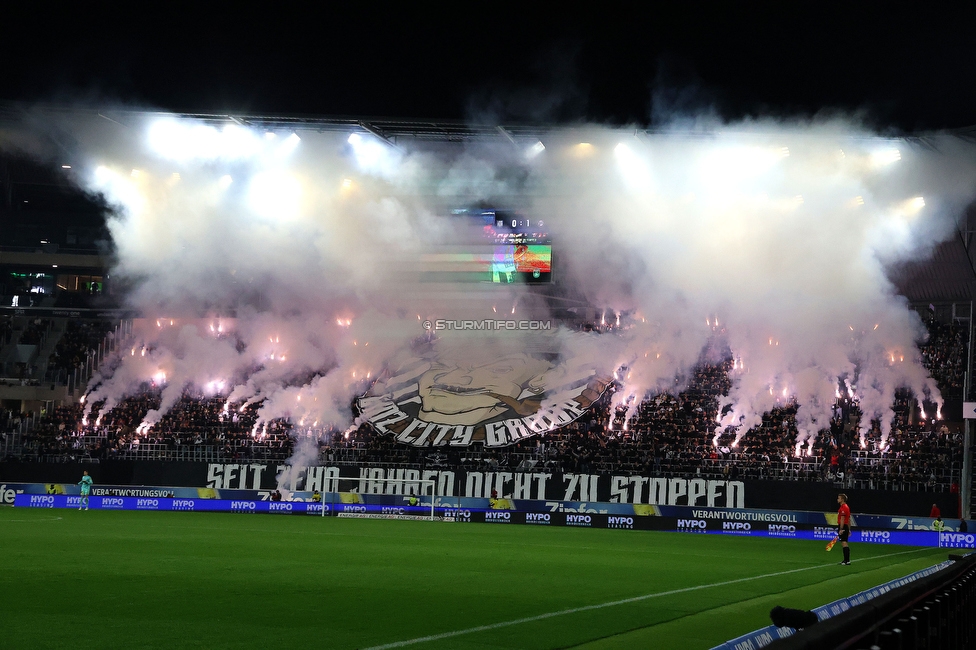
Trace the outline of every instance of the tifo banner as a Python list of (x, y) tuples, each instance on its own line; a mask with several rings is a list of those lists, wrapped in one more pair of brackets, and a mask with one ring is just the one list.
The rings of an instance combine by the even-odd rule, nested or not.
[(578, 419), (607, 389), (611, 380), (599, 376), (596, 370), (568, 362), (560, 365), (519, 351), (480, 362), (440, 356), (411, 356), (394, 362), (364, 397), (357, 402), (362, 418), (380, 433), (394, 436), (398, 442), (421, 447), (466, 447), (478, 441), (488, 447), (503, 447), (533, 436), (555, 430)]
[(435, 480), (435, 494), (441, 496), (490, 497), (493, 493), (506, 498), (521, 499), (676, 505), (698, 504), (711, 507), (745, 507), (746, 483), (738, 481), (564, 473), (497, 471), (493, 472), (345, 467), (294, 467), (278, 466), (276, 471), (262, 464), (211, 464), (207, 466), (206, 486), (219, 489), (248, 489), (273, 488), (279, 485), (275, 477), (280, 474), (287, 477), (283, 487), (291, 491), (306, 490), (353, 490), (363, 494), (404, 494), (411, 490), (420, 493), (420, 480)]
[[(705, 518), (764, 516), (741, 513), (746, 509), (793, 511), (836, 511), (836, 494), (846, 492), (857, 520), (865, 526), (880, 527), (867, 518), (873, 515), (901, 517), (901, 528), (930, 527), (933, 520), (926, 518), (935, 502), (947, 519), (957, 517), (958, 496), (950, 493), (844, 489), (823, 482), (797, 481), (722, 480), (655, 476), (500, 470), (496, 471), (474, 471), (424, 468), (342, 467), (328, 466), (308, 467), (256, 462), (222, 463), (106, 460), (99, 463), (0, 463), (0, 484), (31, 483), (75, 484), (85, 469), (93, 476), (97, 490), (111, 485), (115, 495), (127, 496), (124, 490), (141, 486), (173, 486), (219, 490), (253, 490), (269, 494), (276, 489), (288, 492), (336, 491), (394, 495), (420, 491), (420, 480), (434, 480), (436, 496), (490, 499), (494, 491), (500, 499), (598, 503), (607, 511), (623, 505), (617, 512), (641, 514), (641, 507), (689, 506), (706, 511)], [(13, 499), (0, 487), (0, 503), (10, 503)], [(721, 514), (734, 508), (738, 514)]]

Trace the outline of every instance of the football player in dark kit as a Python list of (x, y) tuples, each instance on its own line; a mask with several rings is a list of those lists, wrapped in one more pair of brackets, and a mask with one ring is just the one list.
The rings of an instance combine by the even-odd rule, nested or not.
[(840, 563), (843, 565), (850, 565), (850, 549), (848, 543), (851, 530), (851, 516), (850, 509), (847, 503), (847, 494), (838, 494), (837, 501), (839, 505), (837, 522), (838, 526), (838, 538), (842, 545), (844, 560)]

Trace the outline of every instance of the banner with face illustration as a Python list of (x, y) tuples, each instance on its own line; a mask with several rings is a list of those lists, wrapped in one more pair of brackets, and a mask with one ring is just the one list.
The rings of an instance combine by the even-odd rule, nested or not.
[(385, 374), (358, 403), (362, 419), (381, 433), (393, 435), (398, 442), (423, 447), (455, 446), (464, 447), (482, 441), (486, 447), (503, 447), (536, 435), (557, 429), (576, 420), (605, 392), (611, 381), (592, 368), (570, 362), (556, 363), (522, 352), (508, 352), (493, 358), (475, 355), (462, 359), (433, 355), (408, 357), (392, 364)]

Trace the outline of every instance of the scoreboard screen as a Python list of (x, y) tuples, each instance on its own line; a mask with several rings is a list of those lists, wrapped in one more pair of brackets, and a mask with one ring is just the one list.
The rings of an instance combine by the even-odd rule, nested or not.
[(451, 246), (444, 246), (440, 252), (424, 255), (424, 278), (428, 281), (473, 282), (497, 284), (530, 283), (548, 283), (552, 281), (552, 245), (547, 225), (543, 220), (529, 219), (515, 211), (479, 208), (453, 210), (451, 216), (459, 220), (463, 241)]

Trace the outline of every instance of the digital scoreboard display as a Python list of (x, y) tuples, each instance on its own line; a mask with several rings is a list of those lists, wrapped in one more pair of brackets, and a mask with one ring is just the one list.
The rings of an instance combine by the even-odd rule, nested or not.
[(462, 244), (425, 256), (425, 276), (428, 281), (479, 282), (498, 284), (529, 283), (549, 283), (552, 279), (552, 249), (550, 236), (545, 221), (529, 219), (514, 211), (490, 209), (458, 209), (452, 211), (452, 217), (463, 220), (461, 230), (471, 234)]

